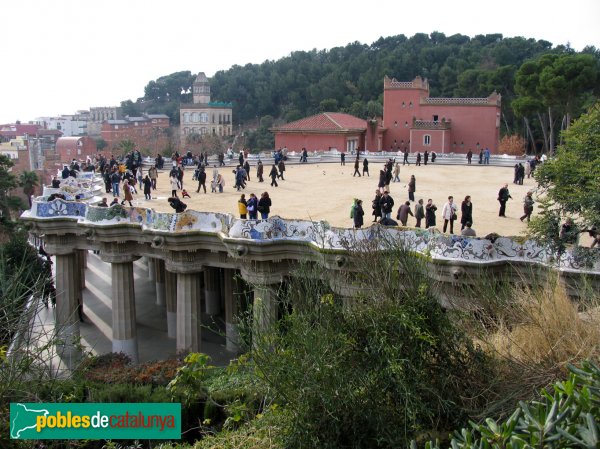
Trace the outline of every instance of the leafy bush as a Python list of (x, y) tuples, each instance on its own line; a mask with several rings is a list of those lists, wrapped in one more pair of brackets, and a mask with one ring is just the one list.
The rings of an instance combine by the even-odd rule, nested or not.
[[(514, 449), (538, 447), (543, 448), (583, 448), (590, 449), (600, 447), (600, 430), (597, 423), (600, 418), (600, 367), (588, 360), (579, 368), (569, 365), (570, 376), (567, 381), (555, 383), (550, 391), (543, 390), (541, 399), (530, 403), (520, 402), (519, 406), (507, 420), (499, 423), (489, 418), (483, 424), (471, 423), (471, 428), (455, 432), (449, 446), (441, 446), (439, 441), (426, 443), (424, 447), (428, 449), (438, 449), (442, 447), (450, 447), (454, 449), (481, 448), (498, 449), (509, 448)], [(410, 447), (415, 448), (418, 446), (413, 442)]]

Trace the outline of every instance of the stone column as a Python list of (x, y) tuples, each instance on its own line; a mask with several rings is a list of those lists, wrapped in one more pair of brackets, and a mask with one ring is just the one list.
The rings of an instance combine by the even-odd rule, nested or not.
[(78, 292), (80, 295), (80, 290), (78, 282), (78, 274), (80, 269), (77, 264), (78, 258), (75, 252), (70, 253), (56, 254), (56, 274), (55, 278), (56, 284), (56, 312), (55, 324), (58, 340), (57, 345), (59, 349), (59, 355), (66, 357), (70, 360), (79, 357), (80, 353), (78, 348), (80, 335), (80, 324), (78, 314)]
[(223, 289), (223, 293), (225, 308), (226, 344), (226, 350), (233, 352), (239, 352), (239, 347), (238, 314), (239, 312), (239, 285), (240, 280), (234, 278), (236, 275), (236, 271), (232, 269), (224, 269), (223, 272), (224, 280)]
[(201, 313), (200, 290), (200, 277), (201, 273), (177, 273), (177, 343), (176, 345), (177, 351), (190, 352), (195, 352), (200, 350), (201, 342)]
[(209, 267), (204, 270), (204, 285), (205, 301), (206, 313), (209, 315), (214, 316), (219, 314), (221, 310), (220, 299), (220, 289), (219, 268)]
[(165, 269), (164, 272), (164, 276), (165, 284), (164, 282), (165, 291), (167, 314), (168, 338), (177, 338), (177, 274)]
[(155, 278), (156, 300), (156, 305), (161, 306), (166, 306), (165, 276), (165, 265), (163, 259), (153, 259)]
[(156, 279), (156, 270), (155, 259), (151, 257), (146, 257), (147, 266), (148, 270), (148, 278), (155, 281)]
[(253, 345), (264, 332), (268, 331), (277, 320), (278, 308), (277, 290), (282, 279), (282, 274), (276, 268), (274, 264), (262, 262), (248, 266), (244, 266), (241, 271), (242, 277), (253, 287), (253, 323), (252, 328), (253, 338)]
[(87, 250), (77, 250), (76, 252), (77, 258), (77, 262), (79, 267), (78, 280), (81, 291), (86, 288), (85, 281), (85, 270), (87, 266)]
[(112, 348), (113, 352), (122, 352), (130, 357), (134, 363), (138, 363), (138, 347), (136, 327), (136, 317), (133, 266), (133, 261), (127, 261), (125, 262), (112, 262), (111, 266), (112, 276), (112, 325), (113, 335)]

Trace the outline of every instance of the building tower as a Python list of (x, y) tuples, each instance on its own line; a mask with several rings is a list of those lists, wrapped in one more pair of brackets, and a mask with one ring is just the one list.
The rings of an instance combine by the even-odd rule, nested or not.
[(210, 85), (208, 79), (204, 73), (205, 72), (200, 72), (197, 76), (193, 84), (193, 104), (206, 104), (210, 103)]

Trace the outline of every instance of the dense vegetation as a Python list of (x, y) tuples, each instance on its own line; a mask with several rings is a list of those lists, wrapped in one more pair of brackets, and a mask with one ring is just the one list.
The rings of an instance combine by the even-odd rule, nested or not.
[[(593, 47), (587, 47), (580, 54), (563, 45), (553, 48), (551, 42), (519, 37), (505, 38), (500, 34), (479, 35), (472, 38), (458, 34), (450, 36), (435, 31), (429, 35), (420, 33), (409, 38), (403, 35), (381, 38), (369, 45), (357, 42), (327, 50), (296, 51), (279, 60), (233, 67), (217, 72), (210, 81), (213, 100), (234, 102), (233, 118), (236, 123), (255, 129), (265, 115), (278, 120), (291, 121), (321, 111), (343, 111), (365, 118), (381, 114), (383, 98), (383, 79), (385, 75), (410, 82), (417, 75), (430, 79), (431, 96), (486, 97), (494, 90), (502, 94), (502, 134), (522, 134), (546, 150), (553, 147), (552, 138), (600, 95), (600, 82), (598, 76), (600, 64), (600, 52)], [(146, 87), (144, 97), (134, 103), (128, 100), (122, 103), (126, 113), (135, 114), (142, 108), (155, 112), (166, 112), (175, 124), (179, 123), (178, 104), (191, 101), (191, 87), (195, 77), (187, 70), (151, 80)]]

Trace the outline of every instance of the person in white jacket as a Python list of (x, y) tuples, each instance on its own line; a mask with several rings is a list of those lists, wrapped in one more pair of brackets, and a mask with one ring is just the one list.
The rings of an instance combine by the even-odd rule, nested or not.
[(445, 233), (447, 229), (448, 223), (450, 223), (450, 233), (453, 234), (453, 224), (457, 217), (457, 208), (456, 204), (454, 204), (453, 200), (453, 196), (449, 196), (447, 201), (444, 205), (442, 211), (442, 216), (444, 220), (443, 232)]

